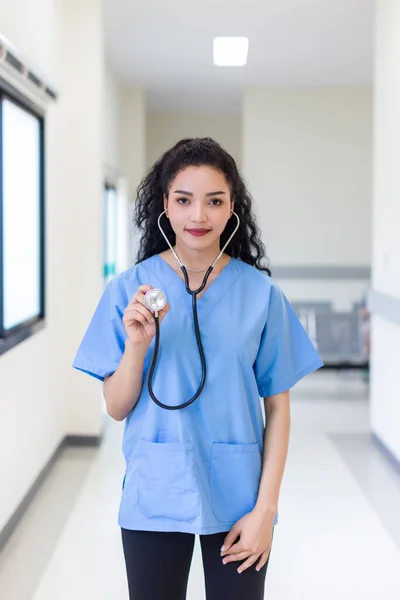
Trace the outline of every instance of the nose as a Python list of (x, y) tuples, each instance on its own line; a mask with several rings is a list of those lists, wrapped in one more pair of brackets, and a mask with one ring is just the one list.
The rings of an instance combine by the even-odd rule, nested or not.
[(198, 203), (194, 205), (193, 206), (191, 213), (191, 218), (190, 220), (194, 223), (205, 223), (207, 220), (207, 213), (206, 208), (202, 203)]

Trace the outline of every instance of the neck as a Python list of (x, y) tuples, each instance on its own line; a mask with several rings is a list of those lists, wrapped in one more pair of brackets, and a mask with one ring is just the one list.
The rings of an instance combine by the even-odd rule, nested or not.
[(186, 267), (195, 270), (205, 269), (209, 267), (220, 252), (219, 242), (216, 244), (204, 249), (198, 250), (194, 250), (183, 245), (177, 240), (177, 242), (174, 249)]

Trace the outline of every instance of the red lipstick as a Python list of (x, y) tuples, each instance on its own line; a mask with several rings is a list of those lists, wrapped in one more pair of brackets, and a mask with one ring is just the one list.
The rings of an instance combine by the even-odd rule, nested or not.
[(207, 234), (211, 230), (207, 229), (186, 229), (187, 232), (192, 235), (197, 236), (202, 236)]

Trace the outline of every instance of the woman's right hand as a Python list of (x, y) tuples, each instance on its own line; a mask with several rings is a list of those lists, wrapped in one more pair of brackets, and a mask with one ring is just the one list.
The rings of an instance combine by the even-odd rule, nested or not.
[[(156, 333), (156, 329), (154, 315), (144, 304), (144, 297), (147, 292), (154, 288), (149, 285), (141, 285), (133, 296), (131, 300), (124, 311), (123, 320), (124, 327), (129, 340), (134, 345), (147, 345), (149, 346)], [(167, 305), (158, 313), (159, 317), (160, 324), (170, 309), (169, 304), (165, 304)]]

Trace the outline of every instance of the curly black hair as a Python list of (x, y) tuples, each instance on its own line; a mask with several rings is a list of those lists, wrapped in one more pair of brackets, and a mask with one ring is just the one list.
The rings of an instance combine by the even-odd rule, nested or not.
[[(240, 174), (232, 156), (210, 137), (203, 138), (186, 138), (181, 140), (163, 154), (156, 162), (138, 186), (134, 208), (134, 223), (140, 234), (140, 239), (136, 265), (149, 257), (167, 250), (168, 246), (157, 225), (158, 217), (164, 209), (163, 198), (164, 194), (168, 197), (170, 185), (178, 172), (190, 166), (210, 166), (223, 173), (231, 190), (231, 195), (235, 202), (235, 211), (240, 219), (240, 227), (225, 250), (228, 255), (239, 259), (271, 275), (271, 272), (267, 265), (262, 264), (263, 259), (267, 261), (265, 247), (261, 239), (261, 234), (252, 210), (252, 198)], [(237, 223), (236, 219), (229, 219), (220, 239), (221, 248), (225, 244)], [(173, 247), (176, 237), (169, 221), (165, 220), (164, 231)]]

